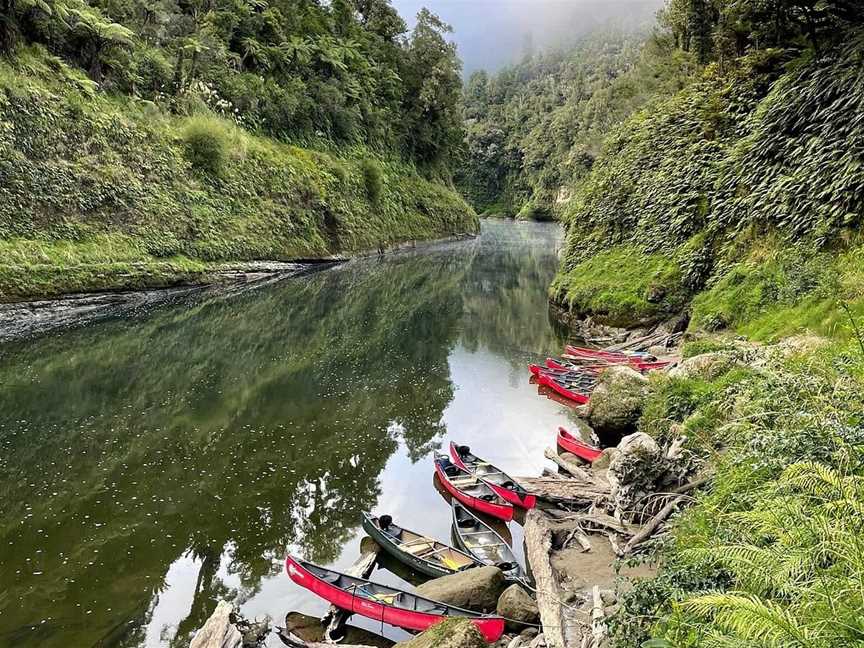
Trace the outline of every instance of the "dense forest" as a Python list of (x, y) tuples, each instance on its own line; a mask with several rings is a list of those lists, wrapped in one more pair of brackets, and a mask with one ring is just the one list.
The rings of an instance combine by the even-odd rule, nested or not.
[(460, 61), (446, 37), (450, 28), (428, 11), (421, 11), (411, 32), (387, 0), (286, 0), (245, 2), (4, 0), (0, 12), (0, 266), (0, 294), (9, 297), (91, 288), (160, 283), (202, 273), (209, 263), (242, 259), (287, 259), (382, 247), (396, 241), (475, 231), (477, 217), (449, 187), (453, 160), (462, 139)]
[[(560, 270), (549, 292), (553, 302), (573, 315), (616, 326), (651, 325), (682, 311), (690, 315), (684, 358), (699, 356), (698, 363), (674, 376), (654, 376), (638, 428), (664, 444), (684, 434), (689, 454), (711, 475), (713, 488), (697, 496), (647, 558), (660, 567), (656, 577), (639, 582), (610, 623), (616, 648), (787, 646), (828, 647), (862, 645), (862, 544), (864, 484), (861, 455), (864, 376), (864, 275), (864, 165), (864, 5), (853, 0), (669, 0), (651, 30), (629, 33), (614, 30), (582, 40), (569, 52), (532, 56), (494, 76), (476, 74), (466, 83), (466, 156), (459, 183), (478, 211), (522, 218), (560, 218), (568, 230)], [(780, 342), (761, 348), (751, 342)]]

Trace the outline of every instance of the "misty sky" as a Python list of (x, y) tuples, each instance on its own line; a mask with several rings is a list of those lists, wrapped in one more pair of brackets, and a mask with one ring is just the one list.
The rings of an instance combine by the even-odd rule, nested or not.
[(648, 19), (663, 4), (663, 0), (392, 0), (393, 4), (411, 26), (414, 21), (414, 17), (423, 6), (427, 7), (454, 27), (454, 37), (465, 65), (466, 76), (476, 69), (493, 70), (520, 57), (528, 33), (537, 47), (553, 46), (570, 41), (597, 26), (605, 23), (611, 18), (621, 18), (634, 22)]

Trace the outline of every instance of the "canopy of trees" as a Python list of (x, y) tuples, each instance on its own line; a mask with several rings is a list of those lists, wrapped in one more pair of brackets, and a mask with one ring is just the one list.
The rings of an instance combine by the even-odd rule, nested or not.
[(427, 10), (420, 13), (412, 33), (387, 0), (55, 0), (0, 0), (0, 53), (9, 53), (23, 43), (42, 43), (54, 54), (84, 69), (102, 89), (151, 101), (179, 113), (189, 112), (201, 103), (251, 129), (297, 142), (322, 141), (340, 145), (367, 144), (383, 152), (396, 152), (423, 165), (444, 169), (461, 139), (460, 96), (460, 64), (453, 46), (444, 39), (450, 28)]
[(663, 89), (679, 90), (692, 68), (687, 57), (671, 52), (668, 43), (653, 41), (643, 48), (649, 32), (610, 29), (582, 38), (571, 51), (528, 55), (520, 62), (491, 77), (484, 72), (475, 73), (468, 81), (465, 91), (466, 138), (466, 158), (459, 175), (460, 188), (478, 211), (543, 219), (557, 216), (567, 197), (567, 190), (560, 191), (586, 174), (600, 150), (605, 133)]

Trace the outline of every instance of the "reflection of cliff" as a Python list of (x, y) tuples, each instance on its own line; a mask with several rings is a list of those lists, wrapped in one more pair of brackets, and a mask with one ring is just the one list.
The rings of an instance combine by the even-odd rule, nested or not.
[(5, 350), (0, 367), (0, 583), (0, 644), (53, 646), (134, 645), (153, 594), (159, 591), (168, 566), (187, 550), (203, 565), (188, 627), (198, 624), (221, 587), (215, 572), (223, 548), (231, 545), (231, 568), (247, 590), (254, 590), (289, 545), (299, 546), (315, 561), (332, 561), (357, 524), (359, 511), (373, 506), (378, 494), (377, 477), (401, 440), (416, 458), (440, 431), (441, 413), (453, 395), (446, 361), (462, 312), (461, 286), (469, 259), (466, 251), (437, 256), (393, 258), (383, 262), (350, 266), (226, 302), (212, 302), (160, 312), (145, 321), (113, 322)]
[(520, 356), (518, 363), (521, 368), (523, 354), (540, 354), (560, 351), (560, 342), (548, 325), (547, 287), (554, 276), (557, 263), (556, 248), (563, 232), (546, 224), (485, 221), (481, 247), (466, 277), (462, 342), (469, 350), (483, 346), (506, 357), (515, 358), (514, 353)]

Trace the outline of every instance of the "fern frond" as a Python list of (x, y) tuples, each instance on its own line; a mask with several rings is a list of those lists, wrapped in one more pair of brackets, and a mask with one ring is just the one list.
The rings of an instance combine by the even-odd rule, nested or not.
[(768, 648), (785, 648), (792, 646), (809, 647), (810, 637), (805, 625), (789, 611), (778, 604), (744, 592), (706, 594), (686, 600), (679, 604), (682, 609), (688, 610), (699, 616), (712, 619), (724, 633), (746, 642), (759, 642)]

